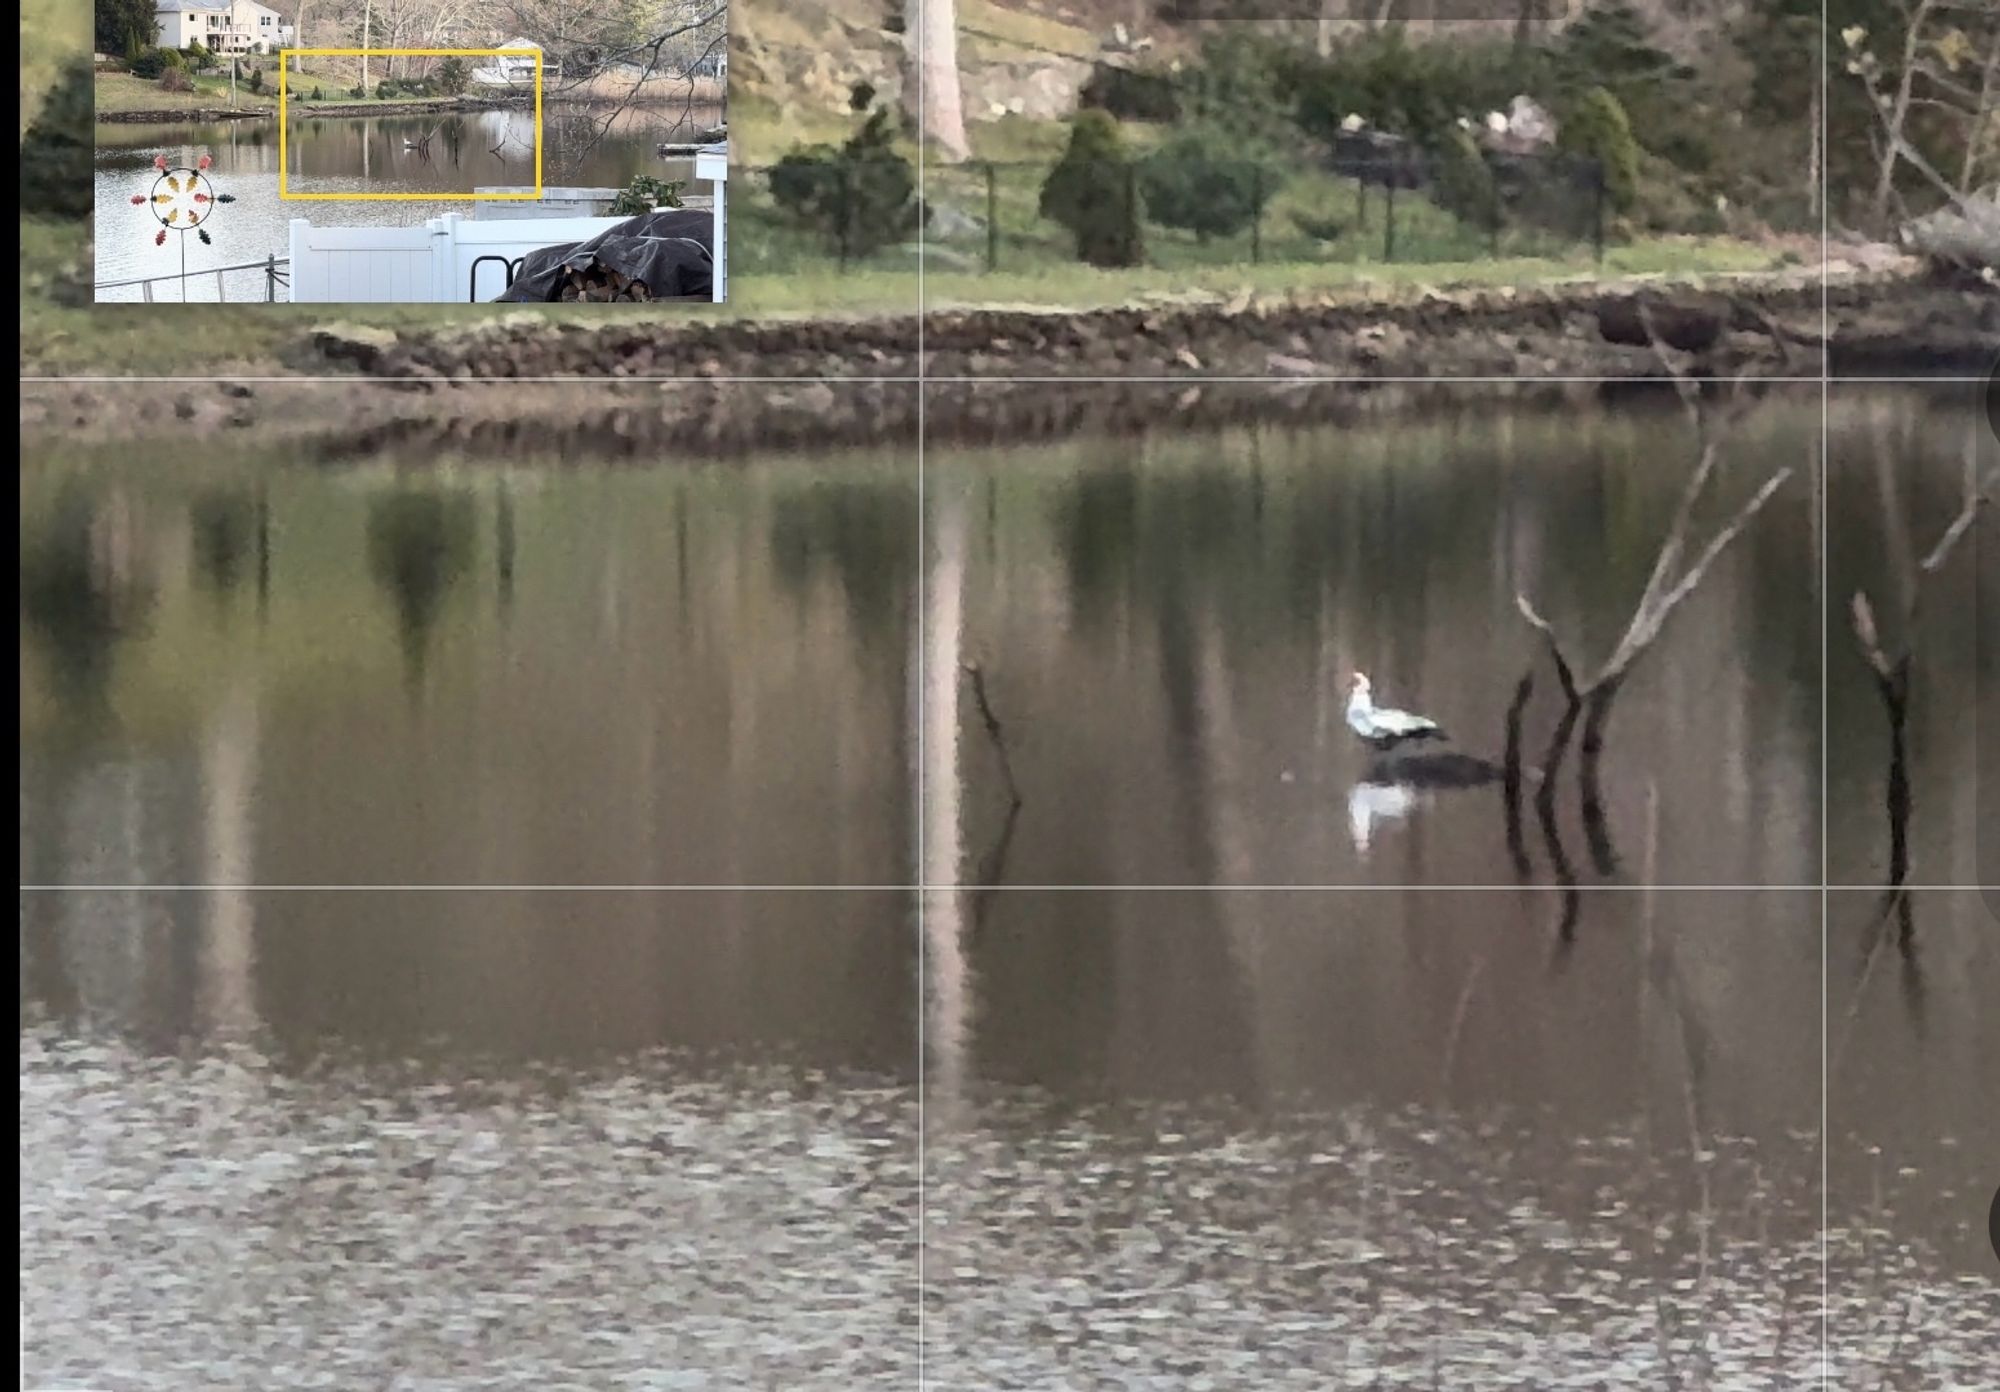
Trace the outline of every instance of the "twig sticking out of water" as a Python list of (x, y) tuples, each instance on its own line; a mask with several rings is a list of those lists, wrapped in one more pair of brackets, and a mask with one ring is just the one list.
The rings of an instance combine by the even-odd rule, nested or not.
[[(1870, 670), (1889, 725), (1890, 745), (1885, 801), (1889, 838), (1889, 888), (1892, 895), (1901, 890), (1909, 875), (1908, 824), (1912, 806), (1905, 749), (1915, 628), (1924, 579), (1942, 569), (1959, 541), (1970, 531), (2000, 470), (1979, 474), (1976, 432), (1968, 441), (1961, 480), (1960, 508), (1928, 554), (1914, 565), (1905, 560), (1895, 578), (1900, 596), (1899, 639), (1893, 651), (1884, 645), (1874, 605), (1865, 591), (1856, 591), (1850, 603), (1850, 628), (1860, 655)], [(1908, 905), (1904, 901), (1904, 937), (1909, 939)], [(1885, 489), (1893, 472), (1884, 460)], [(1907, 548), (1893, 548), (1901, 555)]]
[(1003, 726), (994, 712), (987, 691), (983, 671), (977, 663), (967, 662), (961, 667), (973, 694), (974, 704), (997, 758), (1008, 797), (1008, 806), (999, 835), (980, 865), (976, 892), (972, 901), (971, 924), (975, 932), (982, 928), (993, 891), (1004, 875), (1008, 854), (1018, 821), (1023, 800), (1013, 769)]
[(1011, 805), (1017, 809), (1023, 801), (1012, 765), (1003, 727), (994, 712), (989, 699), (983, 671), (977, 663), (965, 663), (963, 669), (971, 688), (976, 708), (988, 737), (995, 751)]

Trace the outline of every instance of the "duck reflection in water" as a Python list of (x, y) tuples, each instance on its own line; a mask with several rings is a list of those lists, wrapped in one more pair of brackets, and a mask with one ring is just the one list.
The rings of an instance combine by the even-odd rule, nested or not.
[(1351, 787), (1348, 796), (1348, 818), (1350, 838), (1357, 854), (1367, 855), (1379, 825), (1408, 819), (1433, 793), (1478, 788), (1501, 780), (1501, 766), (1471, 755), (1453, 752), (1379, 757), (1371, 761), (1365, 776)]

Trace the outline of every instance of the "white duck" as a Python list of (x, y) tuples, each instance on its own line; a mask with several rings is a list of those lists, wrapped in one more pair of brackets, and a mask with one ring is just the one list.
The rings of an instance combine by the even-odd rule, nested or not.
[(1436, 722), (1427, 717), (1400, 710), (1376, 706), (1372, 699), (1370, 679), (1363, 673), (1356, 671), (1347, 707), (1346, 716), (1349, 727), (1358, 736), (1379, 750), (1388, 750), (1403, 742), (1449, 738)]

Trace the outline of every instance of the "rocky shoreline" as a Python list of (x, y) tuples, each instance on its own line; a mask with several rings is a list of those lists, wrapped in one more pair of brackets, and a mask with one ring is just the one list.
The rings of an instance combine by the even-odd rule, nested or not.
[(1383, 299), (1185, 300), (1074, 312), (1027, 308), (940, 309), (924, 315), (862, 320), (555, 323), (535, 314), (512, 315), (470, 328), (402, 333), (329, 322), (298, 343), (286, 365), (300, 371), (345, 370), (378, 377), (468, 379), (547, 376), (713, 378), (756, 377), (908, 378), (1059, 376), (1283, 379), (1665, 377), (1668, 369), (1649, 341), (1646, 321), (1681, 355), (1677, 365), (1713, 376), (1923, 375), (1983, 371), (2000, 347), (2000, 292), (1982, 283), (1942, 283), (1907, 273), (1852, 273), (1824, 286), (1817, 268), (1752, 276), (1715, 276), (1696, 281), (1579, 282), (1427, 293)]
[[(288, 113), (296, 119), (324, 117), (417, 115), (441, 112), (496, 110), (520, 103), (503, 99), (471, 98), (360, 102), (305, 102), (295, 97), (288, 101)], [(277, 106), (254, 108), (185, 108), (103, 112), (95, 118), (103, 123), (200, 123), (229, 120), (276, 119)]]
[[(925, 318), (923, 409), (928, 438), (975, 442), (1336, 420), (1522, 405), (1566, 409), (1620, 392), (1657, 390), (1673, 365), (1706, 378), (1786, 379), (1981, 376), (2000, 358), (2000, 295), (1991, 287), (1902, 278), (1850, 277), (1821, 296), (1818, 282), (1587, 287), (1423, 297), (1400, 303), (1108, 310), (1066, 316), (1037, 310), (941, 311)], [(597, 328), (520, 313), (453, 331), (402, 332), (330, 322), (301, 337), (290, 354), (297, 381), (26, 383), (21, 394), (23, 439), (78, 442), (125, 438), (129, 421), (176, 419), (199, 431), (249, 431), (333, 462), (362, 460), (385, 447), (415, 442), (458, 457), (563, 456), (586, 445), (591, 457), (653, 462), (708, 459), (761, 451), (914, 445), (918, 420), (916, 320), (618, 323)], [(1279, 352), (1301, 338), (1312, 357)]]
[[(133, 421), (169, 421), (212, 440), (218, 454), (236, 449), (329, 466), (365, 464), (385, 455), (478, 465), (587, 459), (643, 466), (708, 463), (758, 454), (868, 449), (915, 458), (920, 388), (914, 382), (606, 382), (376, 381), (356, 378), (268, 382), (50, 382), (23, 384), (20, 431), (25, 451), (42, 462), (68, 451), (89, 454), (130, 440)], [(1663, 411), (1677, 409), (1670, 389), (1661, 382), (1512, 380), (1208, 382), (995, 380), (933, 382), (922, 388), (922, 426), (930, 443), (1003, 446), (1035, 441), (1265, 427), (1378, 427), (1402, 419), (1477, 418), (1499, 412), (1584, 410), (1614, 399), (1651, 397)], [(1743, 389), (1760, 395), (1811, 389), (1809, 384), (1749, 381)], [(1939, 393), (1963, 392), (1963, 384), (1938, 383)]]
[(275, 117), (276, 109), (272, 107), (251, 109), (235, 108), (185, 108), (98, 112), (95, 117), (96, 122), (108, 124), (160, 124), (183, 123), (193, 124), (235, 120), (268, 119)]

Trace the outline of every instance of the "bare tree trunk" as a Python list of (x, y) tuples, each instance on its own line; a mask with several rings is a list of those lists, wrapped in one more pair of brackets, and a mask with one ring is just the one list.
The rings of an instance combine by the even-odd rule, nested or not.
[(366, 51), (369, 45), (372, 28), (372, 0), (364, 0), (364, 15), (360, 47), (364, 50), (361, 58), (360, 81), (363, 97), (367, 95), (369, 87), (368, 81), (369, 71)]
[[(310, 0), (301, 0), (298, 16), (294, 29), (295, 43), (300, 48), (310, 47), (306, 33), (306, 20), (310, 5)], [(303, 77), (303, 57), (294, 56), (294, 73)]]
[(1981, 150), (1982, 135), (1989, 130), (1994, 120), (1996, 96), (2000, 96), (1996, 83), (2000, 81), (2000, 34), (1996, 34), (1991, 41), (1983, 71), (1979, 93), (1969, 130), (1959, 178), (1959, 188), (1969, 193), (1973, 189)]
[(1911, 101), (1922, 28), (1932, 7), (1933, 0), (1918, 0), (1906, 30), (1902, 65), (1892, 109), (1885, 118), (1888, 127), (1886, 144), (1882, 154), (1872, 208), (1874, 220), (1879, 229), (1887, 221), (1894, 174), (1904, 148), (1903, 134)]
[(918, 84), (918, 114), (923, 138), (934, 144), (950, 161), (962, 161), (971, 155), (965, 130), (956, 44), (955, 0), (908, 0), (908, 30), (913, 47)]
[(1821, 211), (1822, 109), (1823, 94), (1820, 83), (1816, 81), (1812, 90), (1809, 113), (1809, 147), (1806, 186), (1809, 214), (1816, 215)]

